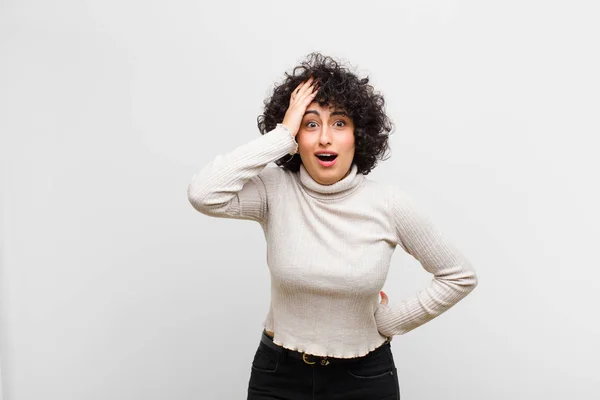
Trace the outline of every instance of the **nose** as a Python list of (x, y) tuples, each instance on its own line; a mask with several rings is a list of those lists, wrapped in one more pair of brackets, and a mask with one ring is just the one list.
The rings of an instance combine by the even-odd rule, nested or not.
[(329, 129), (326, 124), (324, 125), (321, 130), (320, 134), (319, 139), (320, 144), (323, 145), (331, 144), (331, 137)]

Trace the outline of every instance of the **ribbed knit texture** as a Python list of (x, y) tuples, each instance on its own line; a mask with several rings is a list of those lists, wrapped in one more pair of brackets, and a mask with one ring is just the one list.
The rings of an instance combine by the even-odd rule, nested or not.
[[(475, 271), (465, 257), (442, 236), (440, 232), (405, 192), (390, 184), (384, 184), (369, 180), (353, 165), (348, 175), (332, 185), (322, 185), (315, 181), (302, 165), (298, 173), (266, 165), (284, 156), (297, 152), (297, 143), (285, 126), (279, 124), (275, 129), (225, 154), (219, 155), (194, 176), (188, 188), (188, 199), (195, 209), (208, 216), (253, 220), (259, 222), (263, 229), (267, 243), (267, 261), (271, 278), (271, 302), (263, 326), (275, 333), (274, 342), (286, 348), (314, 355), (347, 358), (362, 356), (380, 346), (387, 337), (403, 334), (429, 321), (450, 308), (473, 290), (477, 283)], [(429, 284), (413, 298), (402, 302), (383, 305), (379, 303), (379, 292), (386, 281), (391, 257), (397, 245), (410, 254), (434, 277)]]

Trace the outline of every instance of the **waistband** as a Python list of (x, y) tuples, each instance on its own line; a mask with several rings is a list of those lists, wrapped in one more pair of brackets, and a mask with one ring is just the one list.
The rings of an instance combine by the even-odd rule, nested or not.
[(350, 363), (355, 363), (361, 360), (365, 357), (370, 356), (383, 350), (385, 346), (389, 346), (390, 340), (389, 338), (381, 345), (364, 356), (351, 358), (340, 358), (307, 354), (306, 353), (288, 349), (274, 343), (272, 338), (263, 330), (261, 337), (261, 343), (262, 343), (272, 349), (281, 353), (285, 353), (286, 355), (303, 361), (307, 364), (318, 364), (325, 366), (333, 363), (337, 364)]

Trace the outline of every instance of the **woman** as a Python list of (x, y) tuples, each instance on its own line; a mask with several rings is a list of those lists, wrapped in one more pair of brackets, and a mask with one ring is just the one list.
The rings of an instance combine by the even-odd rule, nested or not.
[[(258, 120), (261, 136), (225, 154), (219, 155), (194, 176), (188, 190), (189, 200), (196, 210), (209, 216), (254, 220), (262, 226), (267, 243), (267, 261), (271, 277), (271, 301), (258, 348), (253, 359), (248, 390), (248, 400), (283, 399), (359, 400), (398, 399), (400, 395), (391, 345), (392, 337), (412, 330), (446, 311), (473, 290), (477, 281), (475, 272), (465, 257), (447, 241), (405, 192), (391, 185), (368, 180), (366, 176), (388, 149), (388, 136), (393, 128), (384, 111), (384, 98), (374, 91), (367, 78), (361, 79), (331, 58), (313, 53), (277, 86)], [(381, 290), (386, 280), (390, 260), (397, 245), (410, 254), (433, 276), (431, 283), (413, 298), (396, 305), (390, 304)], [(264, 168), (273, 161), (278, 167)]]

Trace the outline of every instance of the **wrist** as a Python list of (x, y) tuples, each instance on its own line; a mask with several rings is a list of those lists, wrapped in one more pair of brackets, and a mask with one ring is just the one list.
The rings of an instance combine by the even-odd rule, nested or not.
[(276, 128), (280, 128), (287, 132), (287, 133), (291, 139), (294, 143), (294, 147), (288, 154), (292, 155), (297, 153), (298, 149), (298, 144), (295, 138), (295, 137), (287, 126), (282, 123), (278, 123)]
[(295, 135), (290, 128), (289, 125), (284, 122), (283, 121), (280, 125), (284, 127), (290, 134), (293, 137), (295, 137)]
[(294, 124), (287, 119), (285, 117), (282, 122), (280, 124), (286, 127), (286, 128), (290, 133), (293, 137), (295, 137), (297, 133), (297, 129), (292, 129), (294, 128)]

